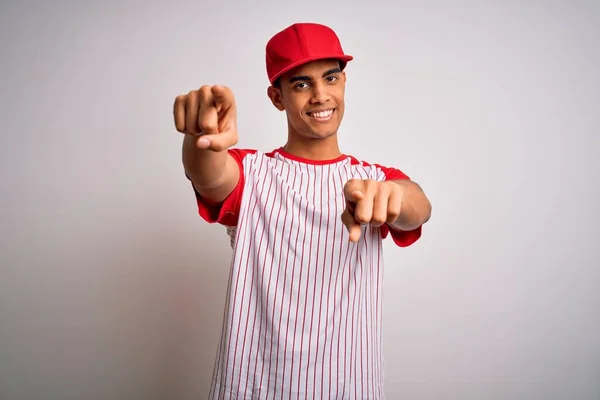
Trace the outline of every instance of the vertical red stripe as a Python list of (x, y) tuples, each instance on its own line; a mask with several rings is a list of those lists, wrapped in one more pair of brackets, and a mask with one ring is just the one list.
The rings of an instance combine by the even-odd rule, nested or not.
[[(351, 285), (350, 285), (352, 269), (352, 265), (350, 255), (353, 254), (356, 249), (356, 243), (347, 243), (347, 249), (346, 258), (344, 262), (344, 270), (346, 265), (348, 265), (348, 279), (346, 287), (347, 296), (346, 303), (346, 318), (344, 336), (343, 377), (342, 397), (346, 395), (346, 383), (351, 384), (351, 374), (347, 372), (347, 366), (352, 367), (347, 363), (348, 357), (347, 351), (348, 349), (347, 341), (348, 337), (348, 326), (350, 306), (350, 293)], [(340, 339), (338, 336), (338, 357), (341, 357), (339, 350)], [(349, 179), (347, 176), (346, 179), (342, 184), (343, 187)], [(344, 240), (348, 241), (347, 231)], [(338, 334), (341, 333), (341, 324)], [(342, 280), (342, 285), (345, 283)]]
[[(325, 371), (325, 354), (327, 346), (327, 340), (329, 336), (328, 328), (329, 322), (329, 304), (331, 289), (331, 282), (333, 274), (333, 260), (335, 246), (331, 250), (331, 259), (327, 265), (327, 253), (324, 255), (323, 272), (324, 275), (327, 268), (329, 269), (328, 280), (327, 284), (328, 288), (327, 296), (325, 304), (325, 317), (324, 340), (322, 352), (320, 377), (321, 379), (321, 385), (320, 398), (323, 398)], [(337, 219), (334, 214), (334, 223), (332, 231), (331, 228), (330, 221), (331, 219), (331, 200), (333, 197), (337, 211), (336, 191), (332, 197), (330, 189), (332, 179), (330, 167), (328, 168), (326, 173), (327, 181), (327, 229), (325, 235), (326, 240), (325, 245), (325, 249), (330, 248), (328, 241), (330, 237), (334, 239), (336, 238)], [(323, 307), (322, 301), (323, 291), (325, 284), (323, 279), (321, 294), (319, 318), (319, 326), (318, 330), (320, 333), (321, 314)], [(315, 398), (316, 390), (316, 385), (313, 386), (313, 398)], [(313, 381), (317, 381), (316, 368)], [(317, 353), (316, 357), (318, 357), (318, 348), (319, 342), (317, 339)], [(331, 375), (331, 365), (329, 368), (329, 372)], [(331, 394), (331, 387), (329, 387), (329, 391)]]
[[(367, 321), (366, 317), (368, 312), (368, 305), (366, 299), (366, 289), (367, 277), (369, 270), (365, 271), (364, 259), (361, 257), (360, 263), (361, 279), (359, 293), (359, 301), (360, 305), (359, 309), (360, 333), (360, 357), (361, 389), (360, 393), (362, 398), (365, 394), (365, 388), (367, 385), (365, 378), (364, 364), (365, 362), (365, 334)], [(369, 241), (371, 237), (371, 229), (367, 228), (365, 234), (364, 239), (365, 247), (364, 245), (365, 253), (364, 255), (368, 261)]]
[(373, 277), (374, 271), (374, 250), (375, 243), (379, 240), (380, 236), (379, 230), (377, 230), (377, 236), (373, 235), (371, 242), (370, 253), (368, 258), (370, 267), (369, 270), (368, 298), (368, 317), (367, 321), (368, 325), (367, 334), (367, 364), (369, 365), (368, 372), (369, 370), (370, 390), (369, 395), (372, 399), (376, 397), (375, 390), (375, 368), (373, 360), (374, 360), (374, 346), (375, 340), (373, 319), (374, 311), (374, 293), (373, 289), (374, 283)]
[(382, 389), (383, 378), (382, 369), (382, 361), (381, 357), (382, 349), (381, 343), (382, 337), (382, 315), (380, 301), (382, 297), (380, 291), (379, 286), (383, 281), (383, 271), (381, 271), (381, 263), (380, 257), (382, 249), (381, 241), (378, 241), (377, 266), (377, 274), (376, 297), (376, 318), (378, 326), (377, 333), (377, 380), (379, 384), (379, 391), (378, 389), (379, 396), (383, 396)]
[[(350, 384), (354, 382), (355, 397), (356, 399), (356, 353), (354, 340), (355, 328), (355, 324), (354, 322), (356, 313), (355, 310), (357, 293), (357, 284), (356, 275), (357, 265), (353, 263), (353, 273), (354, 281), (353, 286), (354, 290), (352, 298), (352, 317), (350, 329), (350, 351), (349, 374), (349, 378)], [(359, 256), (359, 246), (355, 245), (354, 247), (357, 259)], [(354, 379), (353, 376), (353, 368), (354, 370)], [(348, 301), (350, 304), (350, 297)]]
[[(293, 266), (291, 282), (290, 287), (290, 293), (288, 305), (288, 316), (286, 324), (286, 337), (284, 349), (284, 375), (282, 385), (282, 392), (285, 387), (285, 367), (287, 356), (288, 335), (290, 328), (290, 316), (292, 313), (291, 307), (292, 301), (292, 293), (294, 285), (294, 275), (297, 258), (298, 257), (294, 257), (294, 262)], [(293, 248), (296, 249), (298, 248), (298, 243), (301, 223), (299, 222), (303, 215), (301, 207), (298, 205), (298, 222), (297, 220), (298, 227), (295, 244)], [(294, 334), (292, 339), (293, 341), (291, 357), (292, 365), (290, 375), (290, 380), (289, 384), (290, 390), (290, 397), (291, 399), (292, 378), (293, 364), (294, 358), (295, 336), (295, 326), (294, 329)], [(301, 166), (297, 166), (301, 174), (300, 188), (302, 188), (302, 182), (305, 174), (302, 173)], [(302, 195), (298, 194), (298, 201), (299, 205), (303, 202)], [(297, 314), (296, 316), (296, 322), (297, 320)]]
[[(248, 371), (244, 371), (244, 364), (246, 360), (244, 359), (246, 342), (248, 337), (248, 330), (250, 318), (250, 309), (252, 304), (252, 300), (259, 301), (260, 296), (253, 296), (256, 290), (255, 282), (255, 276), (259, 283), (263, 280), (257, 276), (262, 272), (264, 275), (264, 268), (261, 268), (258, 258), (260, 255), (260, 249), (261, 249), (265, 231), (267, 227), (267, 222), (263, 221), (259, 244), (258, 248), (258, 252), (253, 252), (253, 259), (250, 270), (252, 270), (252, 276), (251, 283), (249, 288), (248, 303), (245, 315), (246, 315), (246, 323), (243, 338), (243, 342), (240, 357), (239, 365), (236, 369), (234, 356), (234, 370), (239, 370), (238, 382), (236, 391), (240, 391), (241, 379), (242, 375), (246, 372), (246, 388), (247, 390), (249, 376)], [(269, 179), (268, 171), (263, 178), (263, 190), (267, 180), (269, 183), (266, 204), (269, 202), (272, 185), (272, 179)], [(259, 306), (256, 305), (254, 314), (253, 325), (250, 341), (250, 348), (249, 352), (251, 353), (252, 349), (252, 342), (255, 331), (254, 327)], [(263, 213), (261, 209), (259, 208), (257, 220), (261, 221)], [(254, 260), (254, 256), (258, 257)]]
[[(275, 356), (275, 379), (273, 391), (273, 398), (275, 398), (275, 393), (277, 393), (277, 377), (279, 373), (279, 343), (282, 333), (281, 326), (281, 322), (283, 319), (283, 303), (285, 299), (285, 291), (287, 279), (288, 265), (290, 254), (292, 239), (292, 233), (293, 229), (290, 227), (290, 235), (288, 239), (288, 253), (286, 254), (285, 269), (283, 276), (283, 285), (281, 289), (282, 292), (281, 307), (279, 311), (279, 335), (277, 335), (277, 352)], [(291, 201), (292, 205), (290, 208), (290, 212), (292, 216), (292, 227), (294, 226), (294, 208), (295, 200), (297, 196), (295, 192), (292, 192), (292, 197)], [(294, 178), (291, 187), (296, 188), (296, 167), (290, 166), (290, 170), (294, 169)], [(282, 380), (285, 380), (285, 363), (286, 353), (284, 348), (284, 360), (283, 365)], [(296, 243), (298, 240), (298, 236), (300, 229), (300, 224), (296, 223), (298, 227), (296, 230)], [(287, 337), (288, 328), (286, 322), (285, 337), (285, 345), (287, 349)], [(302, 185), (302, 175), (300, 178), (300, 185)], [(292, 279), (294, 275), (294, 271), (292, 268)], [(293, 264), (295, 268), (295, 258)], [(291, 282), (290, 284), (290, 294), (291, 292)], [(288, 313), (288, 322), (289, 320), (289, 311)], [(283, 382), (282, 384), (282, 391), (283, 389)], [(298, 217), (299, 219), (299, 212)]]
[[(258, 249), (256, 265), (262, 267), (262, 273), (260, 281), (254, 288), (255, 295), (260, 301), (260, 307), (257, 300), (255, 311), (255, 318), (252, 330), (252, 335), (250, 341), (250, 345), (248, 361), (246, 387), (244, 394), (245, 398), (248, 388), (248, 382), (251, 375), (253, 377), (252, 390), (257, 386), (256, 377), (260, 348), (261, 335), (265, 327), (265, 341), (266, 343), (267, 327), (266, 311), (268, 308), (268, 303), (271, 280), (270, 277), (266, 293), (264, 292), (265, 274), (267, 259), (271, 257), (271, 266), (269, 274), (272, 277), (272, 270), (274, 255), (270, 250), (269, 242), (267, 242), (265, 251), (261, 251), (263, 238), (265, 231), (272, 232), (271, 223), (275, 212), (270, 212), (268, 220), (265, 224)], [(267, 178), (270, 182), (269, 188), (275, 179), (275, 192), (271, 198), (270, 193), (270, 187), (267, 194), (267, 198), (265, 206), (266, 210), (278, 210), (274, 203), (279, 199), (280, 204), (277, 219), (278, 222), (281, 209), (281, 195), (279, 191), (280, 186), (277, 178), (280, 174), (284, 164), (281, 164), (281, 169), (278, 174), (274, 168), (275, 172), (269, 173)], [(256, 322), (256, 316), (260, 310), (258, 338), (255, 345), (253, 340)], [(255, 348), (256, 353), (254, 369), (251, 373), (250, 365)], [(261, 253), (265, 255), (263, 263), (260, 262)], [(265, 314), (265, 322), (262, 321), (263, 313)], [(262, 301), (266, 296), (266, 306)], [(273, 201), (270, 207), (269, 203), (272, 198)], [(259, 380), (258, 385), (260, 390), (261, 383)], [(271, 236), (268, 232), (266, 236)], [(276, 234), (275, 241), (278, 239)]]
[[(313, 200), (313, 221), (314, 219), (314, 213), (318, 212), (319, 216), (319, 225), (317, 239), (316, 259), (314, 265), (314, 279), (312, 295), (312, 303), (308, 343), (309, 350), (306, 369), (305, 386), (305, 394), (309, 393), (308, 383), (311, 365), (310, 361), (313, 347), (312, 342), (313, 323), (315, 318), (315, 308), (316, 298), (319, 267), (323, 270), (320, 282), (321, 290), (321, 303), (322, 301), (323, 287), (325, 272), (324, 266), (319, 265), (319, 260), (321, 241), (321, 236), (323, 220), (323, 182), (324, 168), (320, 168), (320, 174), (317, 173), (316, 165), (314, 168), (315, 176), (320, 175), (320, 184), (318, 187), (320, 194), (320, 199), (318, 204)], [(313, 394), (316, 388), (316, 379), (318, 348), (318, 343), (320, 332), (321, 307), (320, 306), (318, 315), (317, 342), (315, 347), (316, 352), (315, 357), (315, 364), (313, 368), (314, 373), (312, 382), (313, 386)], [(311, 244), (310, 249), (312, 249), (312, 234), (311, 237)], [(325, 254), (328, 248), (324, 246)], [(316, 190), (313, 198), (316, 199)], [(324, 229), (328, 229), (326, 225)]]
[[(303, 238), (300, 265), (300, 276), (298, 286), (297, 297), (300, 301), (300, 293), (302, 286), (302, 272), (305, 266), (304, 260), (306, 239), (308, 227), (308, 212), (309, 204), (307, 200), (311, 186), (310, 183), (310, 175), (307, 170), (308, 179), (308, 183), (304, 201), (305, 204), (304, 209), (305, 220), (304, 221)], [(296, 309), (294, 332), (294, 340), (292, 350), (292, 354), (291, 381), (293, 378), (293, 369), (295, 357), (295, 348), (299, 310), (300, 306), (299, 303)], [(299, 392), (302, 355), (302, 348), (301, 346), (299, 357), (300, 366), (298, 368), (298, 392)], [(307, 287), (310, 273), (310, 264), (307, 267)], [(304, 316), (305, 318), (306, 304), (307, 297), (305, 292), (305, 301)], [(304, 336), (302, 327), (301, 336), (301, 343)], [(292, 391), (292, 386), (290, 383), (290, 398)], [(311, 241), (312, 239), (312, 228), (311, 230)], [(314, 218), (314, 211), (313, 213), (313, 220)]]
[[(356, 347), (356, 360), (360, 355), (360, 362), (355, 360), (355, 382), (360, 383), (360, 398), (362, 398), (364, 381), (363, 365), (363, 330), (364, 300), (363, 286), (364, 280), (364, 271), (362, 259), (362, 253), (360, 260), (359, 258), (360, 273), (358, 301), (359, 303), (357, 313), (357, 339), (355, 347)], [(367, 233), (365, 232), (363, 239), (365, 244), (367, 243)], [(359, 378), (358, 371), (360, 371), (360, 380)], [(359, 398), (358, 393), (356, 398)]]
[[(336, 276), (334, 286), (334, 302), (332, 314), (332, 338), (330, 342), (329, 361), (329, 387), (332, 392), (333, 348), (335, 330), (336, 314), (337, 292), (343, 248), (348, 246), (344, 245), (343, 227), (342, 225), (339, 233), (334, 229), (334, 238), (340, 241), (341, 247), (339, 250), (339, 255), (336, 270)], [(334, 183), (335, 192), (338, 193), (343, 190), (342, 177), (342, 171), (341, 167), (338, 171), (338, 175)], [(339, 391), (338, 392), (339, 386), (338, 384), (339, 380), (339, 355), (336, 358), (336, 398), (338, 397)], [(336, 224), (338, 216), (342, 216), (338, 208), (343, 200), (335, 202), (336, 208)], [(332, 270), (333, 268), (333, 259), (334, 255), (332, 252)], [(335, 184), (339, 178), (340, 185)], [(340, 320), (341, 318), (341, 301), (340, 303)], [(338, 347), (339, 345), (339, 334), (338, 336)], [(339, 346), (338, 348), (338, 355), (339, 353)]]
[[(352, 266), (354, 267), (354, 287), (352, 311), (351, 336), (351, 350), (350, 359), (352, 364), (350, 366), (350, 382), (354, 383), (355, 398), (358, 398), (358, 388), (357, 386), (359, 382), (357, 371), (357, 360), (358, 334), (360, 330), (360, 310), (362, 281), (362, 255), (360, 251), (361, 249), (359, 245), (356, 245), (356, 264)], [(363, 229), (360, 241), (366, 243), (366, 236), (368, 229)], [(361, 267), (360, 281), (357, 282), (357, 271), (360, 265)], [(362, 175), (362, 171), (358, 171), (362, 180), (366, 178)], [(356, 306), (356, 300), (358, 296), (359, 301), (358, 310)], [(352, 372), (354, 372), (354, 380), (352, 377)], [(356, 343), (354, 342), (355, 338), (356, 333)], [(356, 319), (356, 325), (355, 322), (355, 317)]]
[[(370, 278), (372, 271), (372, 247), (370, 244), (374, 237), (373, 233), (374, 229), (370, 227), (365, 230), (364, 239), (364, 252), (359, 261), (361, 270), (360, 302), (361, 306), (359, 307), (360, 311), (360, 349), (361, 397), (368, 396), (369, 377), (370, 377), (368, 365), (369, 352), (368, 349), (369, 344), (368, 333), (369, 326), (368, 321), (368, 317), (371, 303), (369, 300), (369, 288)], [(368, 179), (370, 176), (361, 174), (362, 179)]]
[[(231, 314), (228, 321), (229, 325), (229, 332), (227, 338), (227, 350), (225, 353), (225, 359), (223, 363), (225, 374), (221, 381), (227, 381), (230, 370), (229, 361), (229, 356), (231, 351), (232, 333), (233, 328), (237, 303), (238, 287), (241, 270), (240, 264), (237, 267), (237, 272), (236, 283), (234, 291), (233, 303), (229, 312)], [(242, 234), (244, 238), (241, 253), (243, 258), (244, 250), (246, 244), (247, 234), (249, 227), (247, 226), (244, 232), (238, 232), (238, 235)], [(255, 183), (251, 187), (249, 204), (247, 208), (250, 208), (250, 203), (253, 198), (253, 195), (256, 188)], [(260, 176), (264, 162), (264, 158), (261, 158), (257, 175)], [(254, 201), (253, 213), (256, 208), (257, 202), (255, 198)], [(240, 336), (236, 334), (236, 342), (235, 347), (237, 350), (237, 342)], [(224, 396), (225, 392), (225, 388), (221, 388), (221, 392)], [(244, 283), (244, 288), (241, 295), (243, 300), (243, 295), (245, 288), (245, 278)], [(252, 181), (256, 180), (254, 175), (248, 175), (252, 177)], [(232, 371), (232, 381), (233, 383), (234, 372), (236, 371)], [(249, 253), (251, 246), (249, 245), (247, 250), (249, 255)], [(241, 320), (241, 306), (240, 308), (240, 322)], [(234, 363), (235, 361), (235, 352), (234, 354)], [(247, 266), (247, 259), (245, 264)], [(238, 327), (240, 323), (238, 320)]]
[[(331, 195), (331, 184), (333, 177), (330, 171), (327, 172), (327, 198), (329, 199), (327, 202), (327, 216), (328, 226), (331, 219), (331, 199), (334, 199), (334, 203), (335, 211), (333, 215), (333, 231), (327, 231), (327, 238), (331, 237), (334, 245), (331, 251), (331, 258), (327, 267), (329, 267), (329, 281), (327, 285), (327, 299), (325, 302), (325, 337), (323, 341), (323, 354), (321, 358), (321, 364), (323, 367), (323, 372), (321, 375), (321, 398), (323, 398), (323, 393), (325, 385), (325, 353), (327, 350), (327, 340), (329, 337), (329, 302), (331, 295), (331, 282), (333, 278), (333, 261), (335, 254), (335, 241), (337, 237), (337, 217), (338, 213), (337, 204), (337, 193), (335, 183), (334, 184), (334, 196)], [(331, 360), (327, 369), (330, 378), (329, 393), (331, 396)], [(334, 302), (332, 315), (335, 313), (335, 299)], [(313, 398), (315, 397), (315, 393), (313, 391)], [(333, 329), (330, 335), (333, 336)]]
[[(281, 233), (279, 252), (279, 258), (277, 264), (277, 274), (275, 280), (275, 292), (273, 299), (272, 311), (270, 320), (272, 325), (271, 332), (269, 355), (269, 368), (267, 374), (267, 383), (266, 387), (270, 388), (271, 373), (273, 346), (273, 337), (275, 333), (275, 312), (277, 305), (277, 295), (279, 291), (279, 280), (281, 269), (282, 259), (285, 227)], [(290, 186), (287, 185), (285, 195), (281, 196), (278, 216), (276, 221), (275, 226), (279, 226), (279, 219), (282, 208), (285, 210), (282, 226), (286, 226), (288, 214), (289, 214), (287, 205)], [(266, 334), (265, 339), (263, 355), (263, 365), (262, 365), (258, 396), (259, 398), (262, 390), (262, 383), (265, 364), (264, 362), (267, 345), (266, 344)], [(290, 169), (288, 165), (285, 182), (289, 181)], [(268, 293), (269, 292), (271, 283), (271, 276), (269, 279)], [(271, 264), (271, 270), (273, 267), (274, 257)], [(281, 332), (277, 331), (277, 335), (279, 336)], [(267, 392), (266, 396), (269, 396), (270, 392)], [(267, 322), (267, 318), (265, 318), (265, 325)], [(287, 165), (281, 162), (282, 166)], [(274, 373), (278, 373), (276, 369)], [(275, 240), (277, 240), (277, 234)]]
[[(342, 375), (341, 379), (343, 383), (342, 390), (342, 397), (346, 395), (346, 384), (348, 375), (346, 375), (346, 368), (347, 352), (348, 346), (346, 340), (348, 337), (348, 313), (350, 305), (350, 275), (351, 271), (350, 259), (350, 255), (354, 248), (355, 244), (349, 242), (347, 229), (342, 230), (342, 243), (345, 243), (346, 253), (341, 271), (343, 279), (345, 273), (346, 265), (348, 265), (348, 284), (344, 286), (344, 281), (342, 278), (341, 285), (340, 310), (340, 316), (338, 332), (338, 345), (336, 357), (338, 376), (337, 382), (339, 382), (340, 362), (343, 366)], [(344, 335), (344, 353), (343, 360), (339, 359), (343, 357), (340, 347), (342, 342), (341, 337), (344, 314), (343, 304), (346, 299), (346, 321)], [(344, 180), (339, 183), (341, 183), (342, 191), (345, 184), (349, 179), (348, 175), (351, 171), (345, 171), (346, 175)], [(339, 384), (336, 392), (336, 398), (339, 394)], [(344, 293), (344, 287), (346, 288), (347, 296)]]

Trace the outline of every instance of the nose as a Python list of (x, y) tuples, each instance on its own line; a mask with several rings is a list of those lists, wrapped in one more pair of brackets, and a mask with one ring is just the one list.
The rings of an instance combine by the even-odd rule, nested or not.
[(312, 104), (318, 104), (325, 103), (330, 100), (330, 95), (327, 89), (328, 89), (326, 85), (321, 82), (318, 82), (313, 85), (313, 94), (311, 100)]

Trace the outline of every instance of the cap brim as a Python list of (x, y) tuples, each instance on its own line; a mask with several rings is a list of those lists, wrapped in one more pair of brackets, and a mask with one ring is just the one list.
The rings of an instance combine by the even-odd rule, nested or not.
[(345, 55), (341, 56), (337, 55), (333, 56), (329, 55), (324, 55), (322, 56), (316, 56), (306, 57), (295, 62), (289, 65), (285, 68), (278, 72), (277, 74), (270, 78), (270, 83), (273, 84), (282, 75), (291, 70), (299, 66), (307, 63), (313, 61), (325, 59), (333, 59), (338, 60), (344, 62), (344, 65), (342, 66), (342, 70), (344, 69), (347, 62), (353, 60), (353, 56), (349, 55)]

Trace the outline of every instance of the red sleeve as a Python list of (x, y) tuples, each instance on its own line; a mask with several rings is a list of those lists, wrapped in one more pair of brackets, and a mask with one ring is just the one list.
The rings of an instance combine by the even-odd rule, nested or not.
[[(382, 238), (386, 238), (390, 234), (395, 244), (401, 247), (408, 247), (419, 239), (422, 234), (422, 225), (411, 231), (402, 231), (392, 228), (387, 224), (381, 225), (381, 232)], [(395, 180), (410, 179), (407, 175), (398, 169), (386, 167), (376, 164), (375, 165), (383, 171), (386, 177), (386, 180)]]
[(198, 191), (192, 185), (196, 198), (199, 215), (206, 221), (210, 223), (217, 223), (228, 226), (236, 226), (237, 224), (245, 180), (244, 175), (243, 160), (246, 155), (254, 153), (256, 150), (229, 149), (228, 153), (235, 159), (238, 164), (240, 172), (240, 177), (236, 186), (224, 201), (220, 203), (215, 203), (202, 197)]

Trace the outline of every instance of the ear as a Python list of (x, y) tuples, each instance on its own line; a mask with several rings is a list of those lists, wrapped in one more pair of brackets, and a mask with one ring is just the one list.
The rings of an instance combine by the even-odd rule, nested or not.
[(267, 90), (267, 94), (269, 98), (270, 98), (273, 104), (279, 111), (283, 111), (285, 110), (285, 106), (283, 104), (281, 89), (276, 88), (273, 86), (269, 86)]

